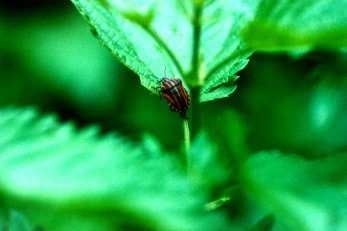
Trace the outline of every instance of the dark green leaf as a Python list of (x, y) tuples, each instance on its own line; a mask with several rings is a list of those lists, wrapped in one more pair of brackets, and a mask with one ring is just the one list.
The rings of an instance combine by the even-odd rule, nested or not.
[(258, 221), (250, 230), (251, 231), (268, 231), (272, 230), (272, 229), (274, 222), (275, 221), (273, 216), (269, 215), (267, 215)]
[(298, 156), (292, 155), (286, 155), (276, 152), (262, 152), (251, 157), (244, 166), (243, 171), (243, 182), (246, 189), (253, 197), (281, 221), (293, 230), (320, 230), (318, 231), (330, 230), (333, 226), (335, 230), (345, 230), (347, 227), (346, 214), (347, 198), (345, 192), (347, 185), (347, 175), (345, 169), (347, 162), (347, 154), (338, 155), (315, 161), (307, 161)]

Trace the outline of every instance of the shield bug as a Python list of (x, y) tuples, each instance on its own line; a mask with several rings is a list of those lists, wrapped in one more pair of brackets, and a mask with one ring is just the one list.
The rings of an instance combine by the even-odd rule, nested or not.
[(163, 78), (159, 81), (161, 81), (160, 92), (160, 100), (162, 95), (166, 99), (168, 103), (169, 107), (171, 111), (180, 112), (180, 116), (185, 119), (187, 119), (186, 115), (186, 111), (188, 110), (190, 103), (190, 99), (188, 93), (184, 87), (182, 81), (178, 78), (172, 78), (174, 79), (167, 78)]

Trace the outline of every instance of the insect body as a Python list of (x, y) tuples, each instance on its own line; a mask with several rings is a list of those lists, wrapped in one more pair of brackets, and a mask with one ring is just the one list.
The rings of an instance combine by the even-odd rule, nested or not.
[(166, 78), (162, 78), (161, 81), (162, 85), (160, 87), (161, 92), (160, 97), (163, 95), (166, 99), (171, 110), (171, 111), (180, 112), (180, 116), (185, 119), (187, 119), (186, 117), (186, 113), (184, 113), (188, 110), (190, 102), (189, 96), (180, 79), (178, 78), (172, 78), (174, 79)]

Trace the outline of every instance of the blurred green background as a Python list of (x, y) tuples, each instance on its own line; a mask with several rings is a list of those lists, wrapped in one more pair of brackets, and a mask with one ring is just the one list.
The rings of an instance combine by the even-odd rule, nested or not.
[[(181, 119), (177, 113), (172, 113), (164, 100), (160, 101), (158, 96), (152, 94), (140, 85), (139, 78), (116, 60), (106, 48), (102, 47), (89, 31), (88, 25), (69, 1), (1, 1), (0, 16), (0, 105), (36, 105), (41, 111), (57, 113), (62, 120), (73, 120), (80, 126), (98, 123), (104, 132), (116, 131), (136, 141), (146, 132), (158, 138), (167, 150), (177, 149), (177, 142), (182, 139)], [(217, 119), (227, 110), (231, 110), (240, 115), (248, 131), (248, 146), (253, 151), (268, 149), (280, 149), (284, 151), (298, 153), (310, 157), (328, 154), (347, 149), (347, 105), (346, 63), (347, 57), (344, 52), (336, 53), (321, 51), (302, 54), (281, 54), (277, 55), (259, 54), (253, 55), (249, 64), (239, 75), (237, 91), (228, 98), (203, 104), (203, 121), (208, 129), (213, 130)], [(218, 136), (218, 132), (213, 133)]]

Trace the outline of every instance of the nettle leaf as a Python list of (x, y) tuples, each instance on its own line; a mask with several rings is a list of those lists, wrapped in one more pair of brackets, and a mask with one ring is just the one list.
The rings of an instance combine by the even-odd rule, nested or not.
[[(6, 203), (8, 207), (15, 206), (29, 212), (31, 218), (36, 211), (48, 210), (40, 221), (34, 220), (38, 224), (42, 223), (50, 230), (75, 230), (74, 219), (78, 219), (80, 226), (82, 220), (99, 230), (110, 230), (102, 227), (120, 227), (132, 225), (153, 230), (224, 230), (228, 226), (223, 214), (219, 213), (208, 214), (203, 208), (207, 201), (205, 194), (192, 185), (175, 159), (163, 154), (153, 138), (146, 137), (143, 145), (132, 143), (116, 135), (108, 135), (101, 137), (95, 127), (90, 128), (79, 131), (70, 123), (59, 124), (54, 116), (39, 116), (35, 110), (30, 109), (7, 108), (0, 110), (0, 196), (2, 203)], [(92, 228), (83, 230), (96, 230)]]
[(235, 90), (235, 86), (223, 86), (223, 84), (230, 82), (235, 82), (238, 77), (234, 75), (237, 72), (244, 68), (248, 62), (247, 57), (251, 56), (251, 52), (245, 48), (243, 43), (239, 35), (240, 32), (248, 20), (248, 14), (242, 1), (233, 1), (221, 0), (219, 1), (207, 1), (203, 13), (201, 25), (201, 62), (200, 81), (204, 83), (202, 87), (200, 101), (203, 102), (219, 98), (223, 98), (228, 96)]
[(337, 155), (314, 161), (306, 161), (301, 157), (293, 155), (286, 155), (276, 152), (263, 152), (250, 157), (243, 167), (243, 174), (242, 181), (247, 191), (260, 203), (273, 214), (283, 223), (294, 230), (321, 231), (330, 230), (332, 226), (336, 230), (346, 230), (347, 226), (346, 213), (347, 199), (346, 195), (347, 181), (347, 175), (345, 169), (347, 162), (347, 154)]
[(127, 66), (139, 75), (144, 86), (156, 93), (159, 83), (158, 79), (165, 76), (182, 78), (189, 87), (204, 86), (206, 81), (211, 81), (202, 93), (201, 101), (205, 101), (225, 97), (233, 91), (230, 89), (209, 94), (219, 86), (217, 83), (224, 83), (230, 80), (234, 80), (233, 75), (245, 65), (238, 65), (251, 54), (243, 45), (239, 35), (241, 30), (247, 21), (248, 15), (247, 10), (242, 1), (217, 0), (213, 1), (183, 1), (169, 0), (165, 1), (155, 0), (146, 1), (136, 0), (123, 0), (119, 1), (105, 0), (71, 0), (89, 22), (96, 37), (117, 57)]
[(245, 59), (239, 62), (231, 62), (231, 64), (226, 65), (219, 71), (211, 75), (211, 76), (206, 82), (204, 86), (202, 87), (200, 101), (203, 102), (209, 101), (214, 99), (227, 97), (236, 90), (236, 85), (229, 86), (225, 83), (233, 83), (240, 77), (233, 74), (237, 73), (236, 72), (244, 68), (249, 61)]
[(212, 89), (214, 90), (208, 93), (202, 93), (200, 97), (200, 101), (203, 102), (205, 102), (213, 100), (220, 98), (224, 98), (227, 97), (236, 90), (236, 85), (232, 85), (234, 86), (220, 86), (216, 89)]
[(253, 15), (253, 19), (243, 31), (243, 35), (246, 45), (253, 49), (263, 51), (289, 51), (293, 49), (332, 48), (338, 48), (347, 46), (347, 15), (344, 10), (347, 9), (347, 0), (334, 1), (320, 0), (245, 0), (248, 4)]
[(93, 32), (100, 41), (105, 46), (128, 67), (136, 73), (140, 75), (142, 85), (156, 93), (155, 87), (158, 87), (158, 78), (166, 76), (171, 77), (178, 76), (183, 77), (183, 72), (189, 68), (191, 56), (191, 29), (186, 11), (185, 6), (175, 1), (140, 1), (134, 0), (130, 1), (126, 0), (122, 1), (100, 0), (74, 0), (72, 1), (87, 20), (92, 28)]

